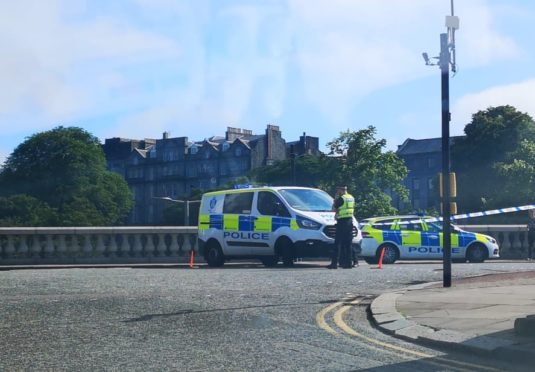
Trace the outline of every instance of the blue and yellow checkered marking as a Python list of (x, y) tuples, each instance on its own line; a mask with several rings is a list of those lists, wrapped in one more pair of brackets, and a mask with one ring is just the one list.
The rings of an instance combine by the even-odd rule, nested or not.
[[(369, 233), (371, 238), (375, 239), (379, 243), (387, 241), (392, 242), (400, 246), (418, 246), (439, 247), (443, 246), (443, 233), (432, 233), (425, 231), (410, 231), (390, 230), (379, 230), (365, 227), (364, 230)], [(454, 233), (451, 234), (451, 244), (452, 248), (465, 247), (476, 240), (484, 241), (484, 237), (479, 234), (467, 232), (462, 232), (458, 234)], [(403, 236), (404, 234), (408, 236)]]
[(274, 232), (280, 228), (287, 227), (295, 231), (298, 227), (296, 221), (290, 218), (262, 216), (259, 217), (247, 215), (234, 215), (228, 214), (226, 215), (221, 214), (217, 215), (203, 215), (199, 216), (199, 228), (202, 230), (210, 229), (251, 232)]

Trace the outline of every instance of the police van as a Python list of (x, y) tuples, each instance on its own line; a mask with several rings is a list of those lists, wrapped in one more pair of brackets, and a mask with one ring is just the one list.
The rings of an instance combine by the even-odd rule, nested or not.
[[(382, 250), (384, 249), (383, 263), (390, 264), (399, 259), (415, 260), (420, 259), (443, 259), (443, 243), (442, 222), (428, 222), (432, 217), (406, 216), (391, 216), (387, 217), (372, 218), (364, 220), (361, 226), (362, 233), (361, 254), (368, 263), (377, 263)], [(487, 235), (465, 231), (452, 224), (451, 229), (451, 258), (457, 262), (483, 262), (487, 258), (499, 258), (499, 248), (495, 239)]]
[[(333, 198), (323, 190), (301, 187), (256, 187), (204, 193), (202, 197), (199, 214), (198, 233), (200, 251), (209, 265), (214, 267), (223, 265), (226, 260), (252, 258), (258, 259), (266, 266), (275, 266), (281, 258), (285, 266), (292, 266), (295, 257), (329, 257), (334, 244), (335, 230), (335, 214), (332, 210)], [(354, 219), (353, 244), (358, 245), (360, 238), (356, 220)]]

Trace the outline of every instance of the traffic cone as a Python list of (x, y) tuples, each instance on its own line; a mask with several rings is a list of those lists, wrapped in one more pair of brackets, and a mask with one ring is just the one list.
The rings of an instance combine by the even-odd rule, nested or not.
[(192, 269), (194, 265), (194, 261), (195, 251), (192, 249), (190, 252), (190, 256), (189, 267)]
[(382, 269), (384, 254), (385, 250), (384, 246), (381, 251), (381, 252), (378, 265), (378, 269)]

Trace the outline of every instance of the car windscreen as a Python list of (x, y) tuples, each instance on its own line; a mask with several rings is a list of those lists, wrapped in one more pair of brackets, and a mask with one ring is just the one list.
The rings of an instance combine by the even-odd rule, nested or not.
[(285, 200), (292, 208), (303, 211), (322, 212), (332, 211), (333, 198), (324, 191), (313, 189), (280, 189), (279, 192)]

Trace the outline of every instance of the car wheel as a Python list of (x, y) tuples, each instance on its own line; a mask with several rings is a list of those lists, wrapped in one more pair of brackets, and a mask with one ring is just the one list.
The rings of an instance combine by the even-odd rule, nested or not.
[(380, 246), (377, 251), (377, 258), (379, 261), (381, 253), (381, 250), (384, 249), (384, 253), (382, 263), (385, 264), (393, 264), (398, 259), (399, 255), (397, 248), (394, 246), (389, 244), (385, 244), (381, 246)]
[(207, 263), (210, 267), (220, 267), (224, 265), (224, 256), (220, 247), (219, 243), (215, 242), (216, 241), (213, 241), (209, 242), (206, 248), (205, 255), (205, 259)]
[(467, 260), (472, 263), (481, 263), (485, 261), (488, 257), (488, 253), (486, 248), (482, 245), (480, 244), (477, 244), (470, 246), (467, 252)]
[(274, 267), (278, 264), (279, 260), (279, 257), (275, 255), (271, 256), (268, 256), (260, 258), (260, 260), (264, 266), (269, 267)]

